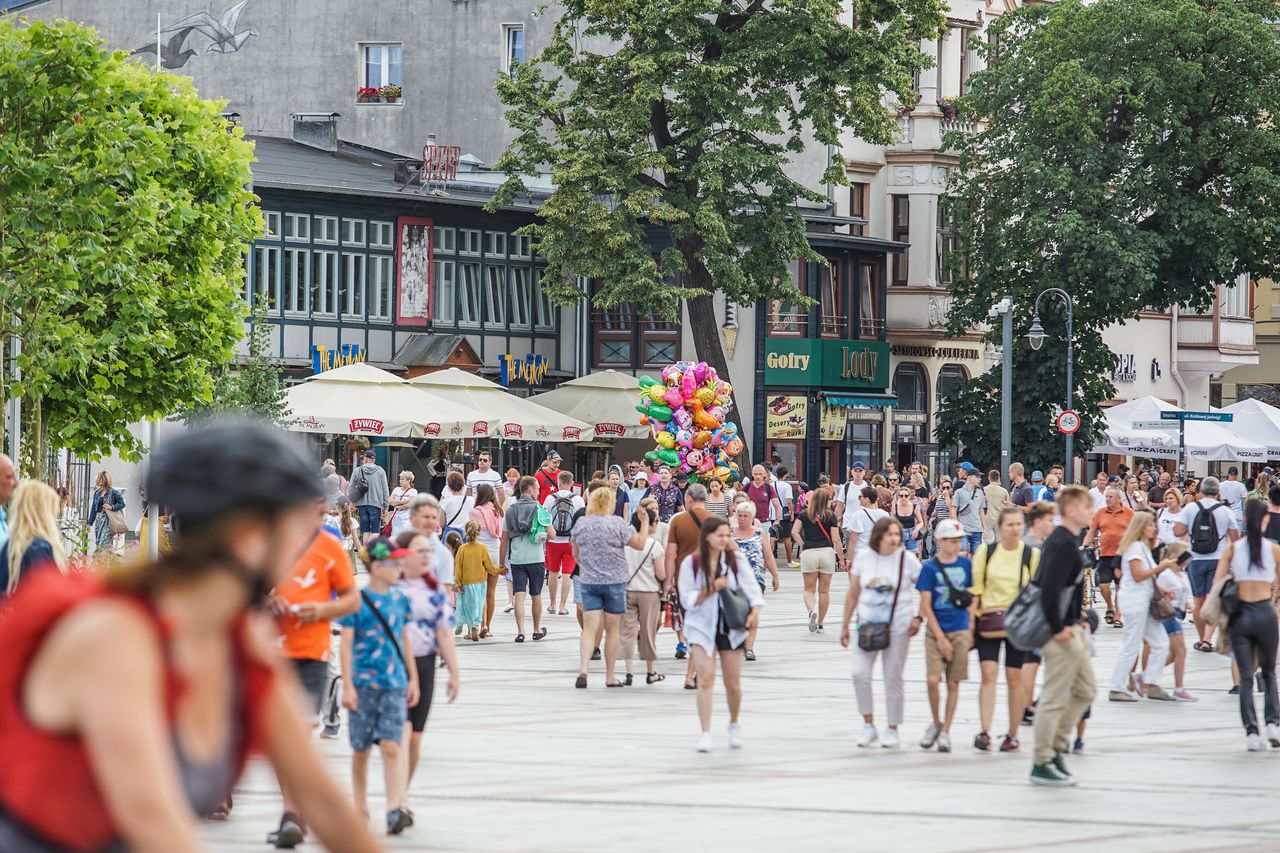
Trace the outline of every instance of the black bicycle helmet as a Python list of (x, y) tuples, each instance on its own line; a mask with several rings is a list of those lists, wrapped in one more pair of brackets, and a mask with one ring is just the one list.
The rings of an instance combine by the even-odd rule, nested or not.
[(313, 465), (307, 462), (279, 430), (255, 421), (235, 420), (209, 423), (159, 445), (150, 458), (145, 480), (146, 495), (175, 514), (184, 532), (190, 533), (230, 512), (250, 508), (278, 508), (298, 505), (323, 497), (325, 491)]

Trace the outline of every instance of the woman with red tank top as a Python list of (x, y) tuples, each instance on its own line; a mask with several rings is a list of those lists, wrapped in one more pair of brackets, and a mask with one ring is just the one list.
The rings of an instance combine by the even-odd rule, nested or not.
[(177, 549), (159, 562), (106, 575), (41, 573), (21, 585), (0, 616), (0, 851), (11, 853), (62, 851), (198, 851), (197, 817), (220, 803), (241, 773), (250, 752), (264, 752), (323, 842), (333, 850), (377, 850), (366, 828), (312, 751), (304, 722), (288, 699), (292, 675), (275, 670), (269, 632), (254, 610), (320, 528), (323, 492), (309, 465), (276, 432), (254, 423), (212, 425), (164, 444), (151, 456), (147, 497), (170, 508), (179, 530)]

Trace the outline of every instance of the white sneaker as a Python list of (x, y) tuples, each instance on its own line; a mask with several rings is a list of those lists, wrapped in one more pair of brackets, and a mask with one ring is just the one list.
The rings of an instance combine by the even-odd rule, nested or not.
[(728, 744), (731, 749), (740, 749), (744, 746), (745, 740), (742, 728), (738, 723), (731, 723), (728, 727)]
[(1280, 748), (1280, 726), (1269, 722), (1266, 726), (1266, 739), (1272, 747)]
[(870, 747), (877, 743), (878, 739), (878, 733), (875, 726), (870, 723), (864, 723), (862, 731), (857, 741), (857, 747)]
[(928, 750), (934, 746), (940, 733), (938, 726), (931, 722), (928, 726), (919, 744), (922, 749)]
[(1252, 752), (1258, 752), (1265, 751), (1266, 745), (1260, 736), (1254, 732), (1246, 735), (1246, 750)]
[(951, 752), (951, 740), (947, 732), (940, 732), (937, 739), (937, 750), (941, 753), (947, 753)]
[(696, 748), (698, 753), (707, 753), (711, 752), (712, 744), (712, 737), (710, 731), (703, 731), (699, 737)]
[(810, 633), (815, 633), (817, 630), (817, 626), (818, 614), (814, 611), (809, 613), (808, 624), (808, 629)]
[(900, 745), (900, 737), (897, 728), (888, 728), (881, 739), (881, 744), (883, 748), (892, 749), (897, 749)]

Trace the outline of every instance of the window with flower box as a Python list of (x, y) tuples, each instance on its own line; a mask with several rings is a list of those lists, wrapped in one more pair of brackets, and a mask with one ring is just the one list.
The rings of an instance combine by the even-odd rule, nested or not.
[(403, 48), (401, 43), (389, 43), (366, 43), (360, 45), (361, 69), (360, 88), (379, 90), (386, 86), (394, 86), (401, 87), (403, 99), (404, 81), (402, 71)]

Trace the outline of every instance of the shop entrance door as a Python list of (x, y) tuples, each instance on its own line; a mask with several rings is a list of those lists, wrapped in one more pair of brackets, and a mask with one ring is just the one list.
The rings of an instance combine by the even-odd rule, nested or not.
[[(788, 479), (793, 482), (804, 478), (807, 474), (801, 470), (803, 441), (767, 440), (766, 445), (767, 460), (771, 460), (775, 453), (779, 458), (778, 464), (787, 469), (789, 473)], [(749, 479), (750, 472), (743, 471), (743, 479)]]

